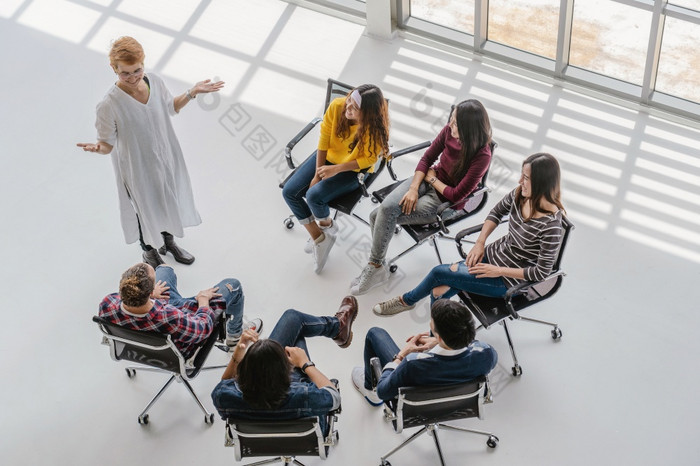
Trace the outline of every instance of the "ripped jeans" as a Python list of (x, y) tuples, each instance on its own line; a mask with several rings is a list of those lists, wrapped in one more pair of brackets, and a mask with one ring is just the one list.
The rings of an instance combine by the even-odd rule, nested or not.
[[(501, 297), (505, 295), (508, 289), (501, 277), (492, 277), (478, 278), (474, 275), (470, 274), (464, 261), (460, 261), (456, 271), (452, 271), (450, 268), (453, 264), (444, 264), (435, 266), (421, 282), (418, 286), (403, 295), (402, 298), (407, 305), (413, 305), (430, 294), (431, 298), (431, 306), (434, 301), (438, 299), (448, 299), (457, 294), (460, 290), (475, 294), (491, 297)], [(450, 286), (449, 290), (440, 296), (435, 296), (431, 293), (433, 289), (443, 285)]]
[[(217, 300), (224, 300), (226, 304), (225, 312), (228, 318), (226, 325), (227, 334), (234, 336), (242, 334), (242, 325), (244, 301), (244, 296), (241, 284), (238, 280), (231, 278), (226, 278), (214, 286), (218, 288), (217, 292), (223, 295)], [(167, 265), (159, 265), (155, 270), (156, 278), (156, 282), (162, 280), (169, 286), (169, 304), (179, 308), (183, 306), (186, 301), (196, 301), (196, 297), (183, 298), (180, 294), (177, 288), (177, 277), (173, 268)]]

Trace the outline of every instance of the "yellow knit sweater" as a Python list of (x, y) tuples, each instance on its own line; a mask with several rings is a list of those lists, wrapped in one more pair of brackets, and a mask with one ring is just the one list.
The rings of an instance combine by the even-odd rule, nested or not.
[(356, 160), (360, 169), (371, 167), (375, 164), (382, 149), (380, 144), (376, 141), (370, 152), (369, 133), (366, 133), (363, 139), (363, 149), (361, 153), (359, 149), (359, 143), (351, 152), (349, 147), (355, 136), (358, 125), (351, 126), (349, 136), (344, 139), (336, 137), (336, 130), (340, 117), (341, 113), (345, 111), (345, 97), (338, 97), (331, 102), (325, 113), (321, 124), (320, 131), (321, 132), (318, 145), (318, 150), (323, 150), (327, 151), (326, 161), (335, 164), (340, 164)]

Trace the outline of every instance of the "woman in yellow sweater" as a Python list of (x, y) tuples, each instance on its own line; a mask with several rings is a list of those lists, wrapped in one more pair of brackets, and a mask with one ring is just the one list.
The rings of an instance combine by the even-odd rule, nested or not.
[(387, 104), (380, 89), (373, 85), (365, 84), (356, 88), (345, 97), (336, 98), (330, 104), (324, 115), (316, 156), (308, 159), (298, 168), (283, 188), (283, 196), (296, 218), (307, 230), (311, 237), (305, 250), (313, 254), (316, 274), (321, 272), (336, 238), (337, 229), (332, 220), (328, 203), (335, 198), (358, 188), (357, 171), (373, 167), (380, 155), (388, 153), (389, 122)]

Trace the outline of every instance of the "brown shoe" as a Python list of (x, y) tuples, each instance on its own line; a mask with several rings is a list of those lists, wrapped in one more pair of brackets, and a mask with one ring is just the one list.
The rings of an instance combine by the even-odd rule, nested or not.
[(333, 340), (342, 348), (347, 348), (351, 343), (353, 335), (351, 327), (358, 314), (358, 304), (356, 298), (353, 296), (345, 296), (342, 301), (339, 309), (335, 316), (339, 321), (339, 331), (337, 336)]

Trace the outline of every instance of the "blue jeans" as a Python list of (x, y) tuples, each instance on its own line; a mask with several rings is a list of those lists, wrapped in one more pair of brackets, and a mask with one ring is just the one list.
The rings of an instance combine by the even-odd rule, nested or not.
[(382, 367), (393, 360), (393, 358), (400, 350), (397, 345), (385, 329), (377, 327), (372, 327), (368, 332), (365, 339), (364, 355), (365, 385), (365, 389), (372, 389), (371, 382), (372, 373), (371, 372), (370, 360), (374, 357), (379, 357), (381, 366)]
[(293, 213), (302, 225), (311, 223), (315, 219), (323, 220), (330, 217), (330, 209), (328, 205), (330, 201), (359, 187), (357, 172), (352, 171), (342, 172), (332, 177), (320, 181), (311, 188), (308, 187), (316, 173), (316, 155), (315, 153), (299, 166), (283, 187), (283, 197)]
[[(337, 337), (339, 330), (339, 322), (337, 318), (333, 316), (315, 316), (303, 313), (292, 309), (288, 309), (283, 314), (276, 324), (269, 338), (279, 343), (283, 346), (295, 346), (303, 349), (310, 359), (305, 339), (308, 337), (321, 336), (332, 338)], [(298, 381), (302, 378), (303, 374), (300, 370), (294, 370), (292, 374), (292, 381)]]
[[(219, 288), (217, 292), (223, 295), (220, 299), (226, 302), (225, 312), (229, 317), (226, 327), (227, 334), (232, 335), (240, 335), (242, 331), (242, 324), (244, 301), (244, 296), (240, 282), (235, 279), (230, 278), (220, 281), (215, 287)], [(180, 294), (177, 288), (177, 277), (172, 267), (165, 265), (160, 265), (155, 269), (156, 281), (163, 280), (169, 287), (169, 304), (181, 308), (186, 302), (193, 301), (197, 302), (195, 297), (183, 298)]]
[[(470, 274), (464, 261), (459, 261), (457, 271), (450, 270), (451, 264), (443, 264), (434, 267), (417, 287), (403, 295), (402, 298), (407, 305), (412, 305), (429, 295), (431, 296), (431, 305), (435, 300), (443, 298), (448, 299), (457, 294), (460, 290), (479, 295), (491, 297), (502, 297), (507, 293), (507, 288), (501, 277), (492, 277), (478, 278), (474, 275)], [(441, 296), (435, 296), (431, 293), (432, 289), (445, 284), (451, 288)]]

